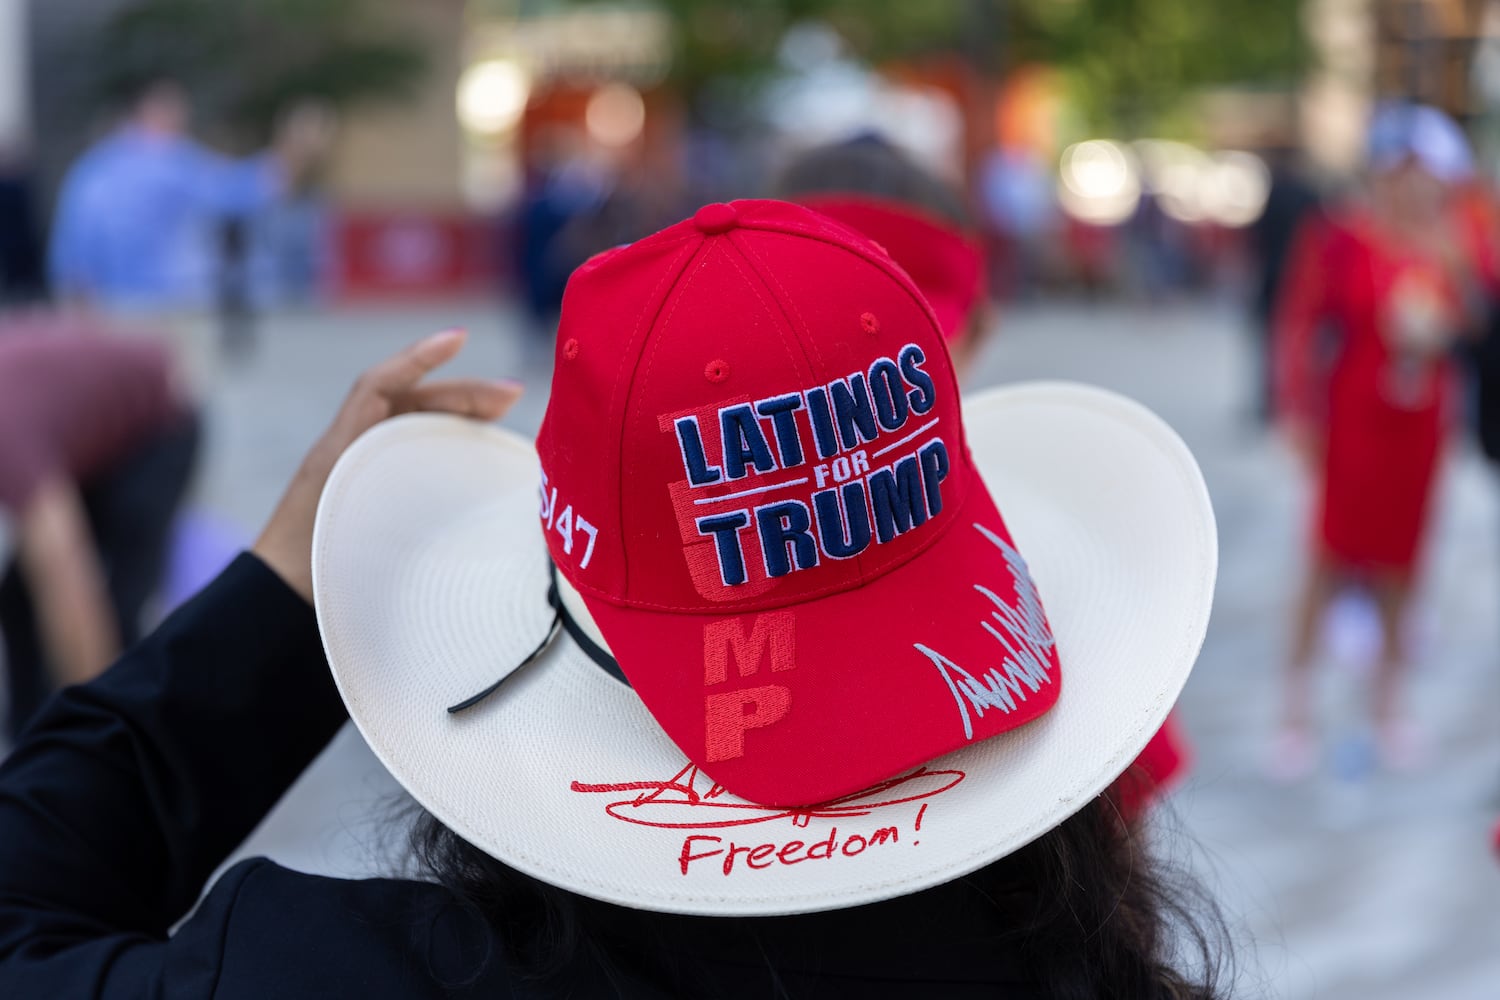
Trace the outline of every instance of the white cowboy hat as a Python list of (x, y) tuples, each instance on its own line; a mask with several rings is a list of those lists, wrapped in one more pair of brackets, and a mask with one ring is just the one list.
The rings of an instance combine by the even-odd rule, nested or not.
[[(761, 807), (725, 792), (685, 756), (633, 690), (601, 668), (584, 647), (605, 644), (584, 602), (559, 573), (560, 602), (579, 628), (558, 638), (484, 703), (459, 715), (447, 711), (513, 669), (554, 629), (548, 550), (537, 525), (538, 455), (531, 443), (508, 431), (445, 417), (407, 416), (381, 424), (356, 442), (335, 467), (318, 510), (312, 560), (316, 608), (330, 666), (355, 724), (380, 760), (419, 803), (470, 843), (528, 875), (586, 896), (644, 909), (706, 915), (774, 915), (844, 907), (914, 892), (969, 873), (1025, 845), (1076, 812), (1120, 775), (1160, 727), (1190, 672), (1206, 631), (1218, 560), (1214, 518), (1201, 473), (1179, 436), (1147, 409), (1113, 393), (1075, 384), (1033, 383), (981, 392), (963, 402), (968, 448), (1043, 596), (1066, 679), (1051, 710), (1022, 726), (971, 744), (853, 794), (810, 808)], [(963, 683), (952, 689), (962, 712)]]

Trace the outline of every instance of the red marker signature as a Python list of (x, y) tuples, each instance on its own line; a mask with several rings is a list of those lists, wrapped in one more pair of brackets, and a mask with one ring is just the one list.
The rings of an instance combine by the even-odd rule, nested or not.
[(583, 793), (636, 793), (608, 803), (605, 812), (618, 820), (644, 826), (672, 829), (720, 829), (790, 819), (797, 827), (806, 827), (813, 818), (830, 819), (864, 816), (884, 808), (926, 799), (941, 794), (964, 780), (966, 773), (956, 770), (931, 770), (925, 767), (875, 785), (860, 792), (813, 806), (790, 809), (758, 805), (730, 798), (723, 786), (709, 782), (696, 765), (688, 765), (667, 780), (648, 780), (606, 784), (570, 783), (571, 791)]

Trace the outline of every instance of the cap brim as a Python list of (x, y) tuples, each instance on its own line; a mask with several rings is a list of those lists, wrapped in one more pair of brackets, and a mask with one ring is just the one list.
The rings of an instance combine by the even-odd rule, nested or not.
[(384, 423), (356, 442), (336, 466), (318, 510), (313, 559), (316, 604), (328, 658), (351, 715), (378, 758), (421, 804), (467, 840), (520, 871), (579, 893), (629, 906), (708, 915), (770, 915), (850, 906), (912, 892), (973, 871), (1031, 841), (1080, 808), (1125, 769), (1160, 726), (1189, 672), (1205, 633), (1217, 561), (1213, 516), (1201, 475), (1181, 439), (1149, 411), (1111, 392), (1050, 382), (995, 390), (968, 399), (964, 418), (973, 455), (1043, 594), (1067, 679), (1054, 708), (1028, 725), (947, 755), (863, 792), (811, 811), (751, 805), (717, 788), (684, 758), (637, 697), (564, 638), (484, 704), (455, 717), (445, 709), (487, 686), (530, 652), (551, 626), (546, 553), (536, 527), (537, 467), (531, 444), (507, 432), (443, 417), (413, 416)]

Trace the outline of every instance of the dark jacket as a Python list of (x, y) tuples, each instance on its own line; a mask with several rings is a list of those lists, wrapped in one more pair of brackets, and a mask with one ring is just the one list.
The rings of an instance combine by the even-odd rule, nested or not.
[[(0, 769), (0, 996), (8, 1000), (217, 997), (241, 1000), (666, 996), (823, 997), (1035, 997), (1033, 989), (1016, 986), (1015, 960), (996, 945), (1003, 936), (982, 893), (962, 881), (882, 904), (802, 917), (726, 920), (648, 915), (578, 900), (591, 914), (594, 939), (559, 976), (542, 982), (519, 973), (504, 941), (472, 910), (438, 885), (397, 879), (341, 880), (296, 873), (261, 858), (235, 865), (198, 901), (206, 880), (331, 738), (347, 717), (326, 668), (312, 609), (254, 557), (244, 556), (94, 683), (65, 690), (50, 702)], [(665, 988), (683, 970), (639, 961), (648, 951), (659, 956), (663, 934), (670, 954), (705, 978), (702, 989)]]

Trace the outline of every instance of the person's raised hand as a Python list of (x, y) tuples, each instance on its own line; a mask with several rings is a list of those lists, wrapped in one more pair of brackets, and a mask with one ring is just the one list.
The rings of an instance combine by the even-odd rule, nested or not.
[(520, 397), (523, 388), (517, 382), (462, 379), (422, 382), (424, 377), (457, 354), (467, 337), (462, 331), (447, 331), (425, 338), (360, 375), (328, 429), (312, 446), (251, 550), (306, 600), (312, 601), (311, 554), (314, 519), (322, 489), (338, 457), (360, 434), (389, 417), (416, 411), (448, 413), (488, 422), (502, 417)]

